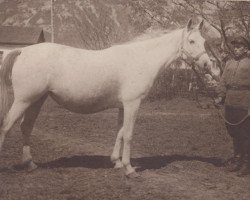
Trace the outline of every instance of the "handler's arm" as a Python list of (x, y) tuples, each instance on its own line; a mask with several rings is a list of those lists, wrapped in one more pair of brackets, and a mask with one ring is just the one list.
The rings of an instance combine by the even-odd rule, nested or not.
[(227, 89), (227, 80), (228, 76), (227, 71), (228, 71), (227, 68), (227, 64), (224, 69), (224, 71), (221, 77), (218, 85), (216, 89), (216, 91), (218, 95), (217, 103), (222, 103), (220, 102), (224, 101), (226, 95)]

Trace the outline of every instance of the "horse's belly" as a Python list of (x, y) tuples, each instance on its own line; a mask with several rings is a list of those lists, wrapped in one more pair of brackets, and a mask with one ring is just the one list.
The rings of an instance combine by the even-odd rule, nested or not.
[(51, 97), (54, 99), (54, 100), (65, 108), (73, 112), (78, 113), (87, 114), (99, 112), (107, 109), (112, 108), (121, 107), (121, 104), (117, 102), (109, 103), (101, 103), (86, 102), (86, 101), (81, 103), (71, 102), (67, 102), (61, 101), (56, 98)]
[(107, 92), (103, 91), (99, 92), (98, 91), (91, 93), (83, 91), (77, 92), (73, 90), (69, 90), (55, 91), (52, 90), (49, 95), (60, 105), (73, 112), (86, 114), (89, 113), (95, 113), (106, 109), (119, 107), (122, 105), (121, 104), (118, 99), (117, 93), (111, 91)]

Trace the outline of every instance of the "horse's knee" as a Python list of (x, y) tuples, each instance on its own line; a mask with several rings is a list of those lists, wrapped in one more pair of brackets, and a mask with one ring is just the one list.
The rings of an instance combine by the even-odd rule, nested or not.
[(22, 134), (24, 146), (27, 145), (27, 147), (30, 143), (30, 136), (33, 129), (34, 121), (35, 120), (30, 119), (30, 120), (27, 118), (23, 118), (23, 120), (21, 122), (20, 126)]
[(123, 139), (124, 143), (126, 143), (130, 144), (132, 140), (132, 132), (130, 131), (128, 132), (127, 132), (123, 135)]

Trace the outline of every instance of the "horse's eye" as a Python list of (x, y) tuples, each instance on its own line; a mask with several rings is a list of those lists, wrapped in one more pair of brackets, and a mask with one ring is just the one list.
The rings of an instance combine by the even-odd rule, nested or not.
[(196, 42), (194, 40), (190, 40), (189, 42), (190, 44), (194, 44)]

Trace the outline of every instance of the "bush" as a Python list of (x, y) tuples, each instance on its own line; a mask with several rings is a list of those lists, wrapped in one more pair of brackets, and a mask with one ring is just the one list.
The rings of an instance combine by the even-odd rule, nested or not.
[[(214, 96), (215, 94), (214, 88), (208, 87), (206, 90), (202, 85), (197, 79), (195, 74), (191, 69), (171, 68), (172, 67), (168, 68), (159, 75), (155, 81), (153, 86), (147, 98), (147, 100), (152, 101), (161, 99), (165, 99), (169, 100), (169, 99), (181, 97), (182, 98), (190, 98), (195, 99), (199, 97), (197, 96)], [(189, 84), (192, 83), (196, 86), (194, 89), (189, 91)]]

